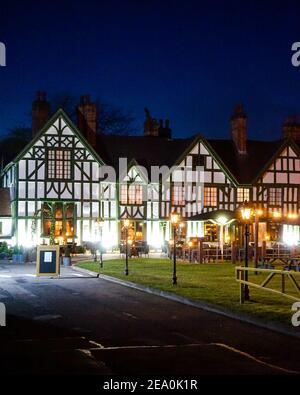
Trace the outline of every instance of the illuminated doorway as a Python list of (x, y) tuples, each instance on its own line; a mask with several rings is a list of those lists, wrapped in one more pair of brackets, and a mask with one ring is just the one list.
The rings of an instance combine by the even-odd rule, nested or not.
[(73, 241), (75, 236), (74, 225), (74, 218), (75, 212), (74, 207), (74, 203), (51, 203), (45, 202), (42, 207), (43, 227), (43, 237), (49, 237), (51, 241), (60, 244), (65, 244)]

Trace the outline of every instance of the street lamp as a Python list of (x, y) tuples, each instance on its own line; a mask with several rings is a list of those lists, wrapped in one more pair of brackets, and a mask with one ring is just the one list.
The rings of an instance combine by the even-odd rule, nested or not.
[(176, 265), (176, 232), (179, 221), (179, 215), (176, 213), (172, 213), (171, 216), (171, 223), (173, 227), (173, 268), (173, 285), (177, 285)]
[(103, 218), (100, 217), (95, 220), (95, 223), (99, 233), (100, 239), (100, 263), (101, 269), (103, 266), (103, 259), (102, 252), (103, 248), (102, 243), (103, 240), (102, 235), (102, 231), (105, 223)]
[[(245, 268), (248, 268), (248, 254), (249, 234), (249, 222), (252, 214), (252, 210), (248, 202), (246, 200), (241, 208), (241, 212), (242, 218), (245, 224), (245, 232), (244, 234), (245, 238), (244, 243), (245, 241)], [(250, 298), (249, 288), (248, 284), (244, 284), (244, 300), (249, 300)], [(246, 270), (245, 273), (245, 281), (248, 282), (248, 270)]]
[[(259, 209), (255, 208), (254, 213), (255, 232), (254, 235), (254, 265), (256, 269), (258, 266), (258, 262), (259, 256), (258, 252), (259, 234), (259, 218), (263, 216), (264, 215), (264, 211), (261, 209)], [(257, 275), (258, 273), (256, 270), (255, 274)]]
[(129, 219), (125, 219), (124, 221), (125, 237), (125, 270), (124, 272), (126, 276), (129, 274), (128, 267), (128, 230), (130, 223)]

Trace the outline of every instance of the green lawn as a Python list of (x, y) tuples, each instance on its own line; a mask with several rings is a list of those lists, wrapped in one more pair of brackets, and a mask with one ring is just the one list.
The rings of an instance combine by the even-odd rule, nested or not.
[[(186, 297), (205, 302), (231, 310), (235, 312), (242, 312), (268, 322), (273, 321), (281, 322), (290, 326), (291, 312), (291, 308), (293, 301), (281, 296), (254, 288), (250, 288), (251, 301), (240, 306), (239, 299), (239, 286), (235, 279), (235, 267), (229, 263), (193, 264), (178, 262), (177, 266), (178, 286), (172, 286), (172, 262), (168, 259), (157, 259), (135, 258), (129, 260), (129, 276), (124, 276), (124, 259), (104, 261), (104, 267), (100, 272), (104, 274), (162, 290), (178, 294)], [(90, 262), (83, 262), (77, 266), (97, 272), (99, 269), (98, 263)], [(249, 280), (257, 282), (261, 282), (265, 277), (265, 275), (261, 275), (250, 274)], [(286, 290), (293, 295), (297, 296), (292, 286), (287, 282), (286, 285)], [(273, 279), (270, 284), (280, 288), (280, 279)]]

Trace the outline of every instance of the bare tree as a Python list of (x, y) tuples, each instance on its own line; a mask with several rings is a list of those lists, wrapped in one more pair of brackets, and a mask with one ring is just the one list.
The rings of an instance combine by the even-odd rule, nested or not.
[[(137, 130), (134, 117), (130, 111), (126, 111), (121, 107), (105, 101), (101, 99), (96, 99), (97, 111), (97, 117), (98, 133), (106, 135), (129, 135), (136, 134)], [(29, 121), (24, 124), (20, 124), (10, 129), (6, 135), (0, 140), (0, 167), (12, 160), (26, 145), (32, 139), (32, 133)], [(53, 113), (60, 108), (65, 111), (74, 123), (76, 123), (76, 107), (79, 101), (77, 96), (68, 92), (61, 91), (55, 94), (50, 98), (50, 104)], [(26, 118), (30, 119), (32, 114), (28, 114)]]
[(21, 125), (9, 130), (8, 134), (3, 137), (0, 141), (0, 171), (2, 170), (4, 165), (5, 165), (15, 158), (20, 151), (25, 147), (30, 140), (32, 135), (31, 128)]
[[(125, 110), (121, 107), (105, 101), (99, 98), (96, 100), (97, 110), (97, 122), (98, 128), (97, 132), (100, 134), (111, 135), (129, 135), (137, 133), (137, 129), (134, 123), (135, 119), (131, 112)], [(76, 122), (76, 107), (78, 103), (78, 97), (68, 92), (58, 92), (50, 100), (51, 108), (53, 112), (60, 108), (64, 110), (72, 120), (74, 122)]]
[(97, 109), (97, 115), (98, 133), (102, 134), (111, 135), (129, 135), (136, 134), (137, 130), (135, 124), (135, 119), (133, 115), (130, 111), (126, 111), (121, 107), (112, 104), (99, 99), (96, 101)]

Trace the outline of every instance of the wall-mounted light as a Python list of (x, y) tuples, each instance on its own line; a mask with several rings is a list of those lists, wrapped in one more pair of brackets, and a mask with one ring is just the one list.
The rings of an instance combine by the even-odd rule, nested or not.
[(288, 213), (287, 216), (288, 219), (297, 219), (298, 217), (299, 216), (295, 213)]

